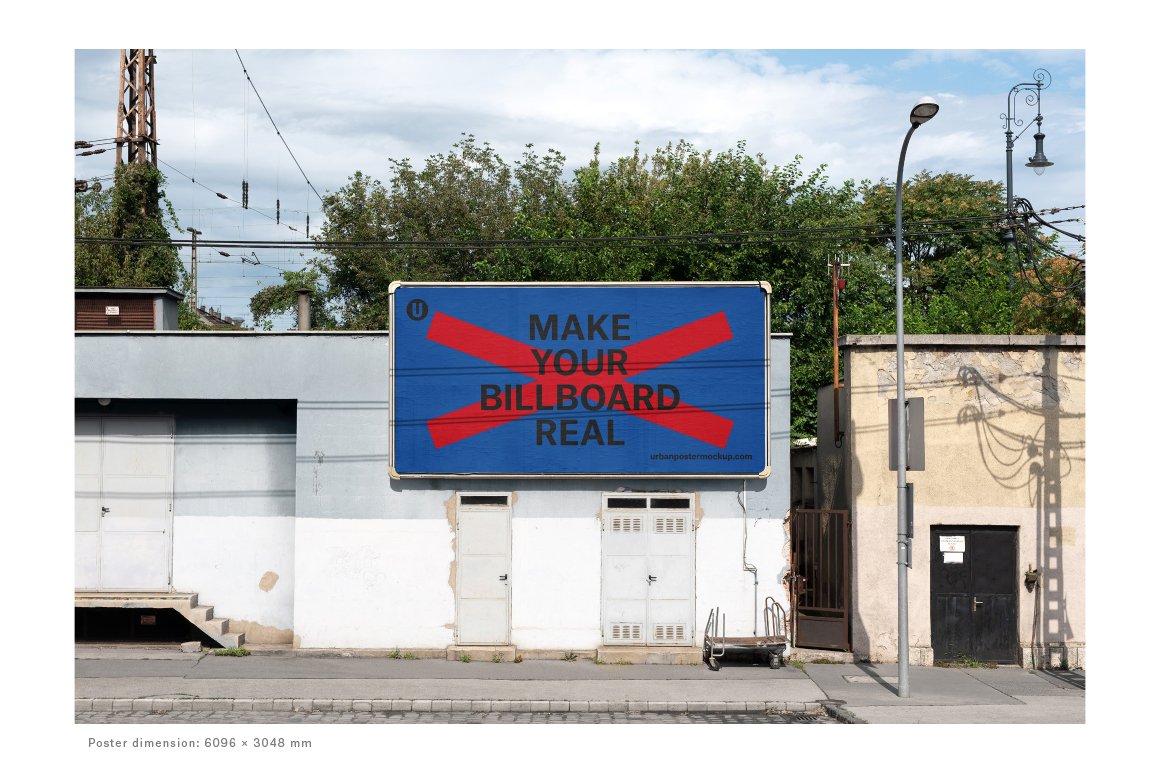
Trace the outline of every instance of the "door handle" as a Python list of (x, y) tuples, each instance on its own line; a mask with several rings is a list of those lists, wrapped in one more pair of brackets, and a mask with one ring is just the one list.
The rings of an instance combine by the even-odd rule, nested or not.
[(983, 605), (983, 602), (978, 601), (976, 597), (972, 597), (972, 611), (976, 610)]
[(504, 574), (500, 576), (499, 575), (499, 580), (503, 581), (507, 581), (508, 579), (508, 574)]
[(656, 581), (657, 577), (654, 575), (649, 575), (648, 574), (647, 579), (650, 584)]
[(110, 512), (110, 508), (103, 506), (101, 508), (101, 513), (102, 517), (109, 512)]

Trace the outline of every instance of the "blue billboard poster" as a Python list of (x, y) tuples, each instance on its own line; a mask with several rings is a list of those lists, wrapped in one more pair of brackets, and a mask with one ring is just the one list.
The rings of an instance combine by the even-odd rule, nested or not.
[(394, 283), (391, 289), (391, 475), (508, 477), (551, 476), (682, 477), (765, 477), (769, 471), (769, 290), (764, 283), (503, 284)]

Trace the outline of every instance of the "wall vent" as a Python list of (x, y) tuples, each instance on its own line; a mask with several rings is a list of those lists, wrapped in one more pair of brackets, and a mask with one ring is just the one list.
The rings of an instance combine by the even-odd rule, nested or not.
[(684, 624), (654, 624), (653, 640), (657, 641), (683, 641), (686, 637)]
[(611, 640), (616, 641), (641, 640), (642, 636), (643, 623), (612, 623), (610, 626)]
[(612, 517), (610, 526), (611, 532), (629, 532), (638, 533), (642, 531), (642, 521), (641, 517)]

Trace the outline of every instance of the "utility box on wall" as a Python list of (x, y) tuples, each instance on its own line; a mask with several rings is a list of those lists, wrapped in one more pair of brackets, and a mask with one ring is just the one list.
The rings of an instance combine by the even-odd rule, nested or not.
[[(906, 421), (906, 450), (907, 470), (916, 471), (925, 471), (925, 410), (923, 398), (909, 398), (905, 401)], [(890, 442), (889, 470), (898, 470), (897, 435), (897, 400), (891, 398), (888, 402), (889, 408), (889, 422), (888, 429)]]

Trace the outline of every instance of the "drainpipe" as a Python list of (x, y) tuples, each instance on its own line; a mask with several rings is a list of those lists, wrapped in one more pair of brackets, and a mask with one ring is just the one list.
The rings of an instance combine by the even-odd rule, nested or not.
[(747, 541), (748, 537), (747, 518), (747, 493), (744, 479), (741, 490), (738, 494), (738, 502), (741, 507), (743, 522), (743, 571), (752, 573), (754, 577), (754, 593), (753, 612), (754, 616), (753, 629), (753, 635), (758, 637), (758, 568), (747, 561)]
[(311, 330), (311, 302), (310, 298), (311, 290), (307, 288), (300, 288), (297, 290), (298, 296), (297, 303), (298, 315), (298, 331), (307, 331)]

